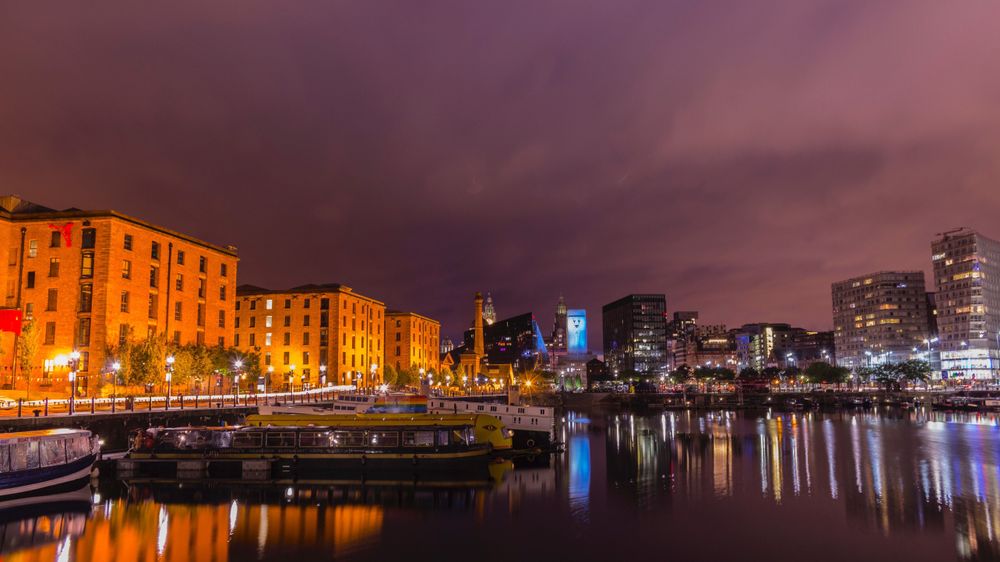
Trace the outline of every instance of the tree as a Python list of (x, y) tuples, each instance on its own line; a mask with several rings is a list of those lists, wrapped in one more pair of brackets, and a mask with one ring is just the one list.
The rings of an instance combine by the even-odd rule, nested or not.
[(932, 373), (932, 368), (928, 362), (920, 360), (909, 360), (897, 365), (897, 372), (901, 380), (913, 383), (918, 382), (926, 382), (930, 377)]
[(387, 363), (383, 368), (383, 382), (391, 387), (397, 385), (397, 371), (392, 365)]
[(26, 383), (25, 387), (27, 396), (30, 386), (30, 382), (31, 374), (35, 366), (35, 360), (39, 346), (38, 330), (37, 323), (34, 319), (29, 319), (22, 327), (21, 333), (17, 340), (16, 355), (16, 359), (18, 367), (25, 378)]
[(684, 364), (677, 367), (669, 376), (676, 384), (683, 384), (692, 378), (693, 372), (691, 368), (688, 365)]
[(811, 383), (815, 384), (822, 383), (843, 383), (847, 381), (850, 373), (848, 369), (841, 367), (834, 366), (825, 362), (816, 362), (809, 365), (805, 371), (806, 380)]
[(776, 367), (768, 367), (762, 370), (763, 377), (770, 381), (781, 378), (783, 373), (781, 370)]
[(173, 385), (188, 385), (194, 380), (200, 381), (209, 374), (217, 370), (223, 374), (228, 373), (232, 366), (228, 363), (215, 370), (216, 363), (209, 349), (203, 345), (189, 344), (178, 346), (174, 345), (167, 347), (167, 354), (174, 357), (171, 379)]
[(164, 336), (152, 334), (141, 340), (131, 344), (129, 348), (129, 368), (127, 372), (123, 372), (122, 376), (126, 384), (135, 385), (153, 384), (161, 381), (165, 372), (165, 354), (166, 344)]
[(738, 378), (746, 380), (758, 380), (764, 378), (761, 372), (751, 367), (744, 367), (739, 373)]
[(863, 366), (855, 369), (854, 371), (855, 375), (859, 381), (870, 381), (875, 377), (876, 373), (876, 369), (872, 367)]
[(395, 384), (400, 387), (416, 385), (419, 381), (419, 370), (412, 366), (409, 368), (402, 368), (396, 371), (396, 377)]

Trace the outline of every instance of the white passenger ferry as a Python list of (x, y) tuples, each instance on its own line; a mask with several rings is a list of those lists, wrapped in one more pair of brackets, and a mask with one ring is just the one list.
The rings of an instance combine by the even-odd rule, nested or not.
[(41, 493), (47, 493), (61, 489), (74, 489), (89, 478), (99, 451), (97, 440), (90, 431), (63, 428), (0, 434), (0, 502), (17, 497)]

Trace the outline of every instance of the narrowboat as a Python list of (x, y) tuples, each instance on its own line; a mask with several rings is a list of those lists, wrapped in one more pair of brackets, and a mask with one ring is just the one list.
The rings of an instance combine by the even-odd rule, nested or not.
[(448, 425), (473, 426), (475, 442), (487, 444), (495, 451), (504, 451), (512, 448), (512, 432), (506, 428), (503, 422), (493, 415), (469, 413), (448, 414), (324, 414), (274, 413), (270, 415), (248, 415), (246, 423), (253, 426), (292, 426), (345, 427), (377, 425), (402, 426), (415, 426), (444, 424)]
[[(301, 419), (296, 423), (268, 423), (282, 420), (258, 420), (242, 427), (209, 427), (153, 428), (136, 433), (131, 450), (118, 464), (119, 476), (241, 477), (247, 479), (315, 478), (326, 479), (352, 478), (377, 472), (423, 472), (446, 471), (460, 473), (465, 470), (485, 473), (494, 455), (491, 443), (477, 441), (475, 421), (468, 416), (462, 419), (429, 418), (414, 416), (398, 419), (388, 416), (326, 416), (323, 424), (308, 425), (308, 420)], [(342, 420), (327, 419), (332, 417), (349, 418)], [(308, 416), (271, 416), (303, 418)]]
[(44, 430), (0, 434), (0, 502), (24, 496), (79, 488), (82, 483), (89, 479), (99, 451), (97, 439), (87, 430), (61, 428)]

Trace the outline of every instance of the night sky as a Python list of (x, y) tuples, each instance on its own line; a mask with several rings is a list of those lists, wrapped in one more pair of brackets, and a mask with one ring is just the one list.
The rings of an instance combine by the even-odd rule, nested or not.
[(0, 190), (56, 208), (114, 209), (241, 250), (240, 282), (277, 288), (312, 282), (340, 282), (397, 307), (442, 319), (444, 334), (457, 337), (470, 320), (473, 291), (493, 292), (500, 317), (533, 310), (546, 331), (560, 292), (572, 307), (588, 308), (591, 346), (600, 347), (600, 305), (631, 292), (666, 292), (669, 311), (695, 309), (707, 323), (782, 321), (818, 329), (831, 327), (830, 282), (880, 269), (929, 269), (930, 241), (937, 232), (964, 224), (1000, 238), (1000, 2), (913, 1), (544, 1), (240, 2), (5, 2), (0, 5)]

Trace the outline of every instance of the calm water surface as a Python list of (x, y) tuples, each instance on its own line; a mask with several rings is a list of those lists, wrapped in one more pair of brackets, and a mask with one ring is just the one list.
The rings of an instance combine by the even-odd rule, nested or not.
[(402, 482), (272, 485), (241, 483), (202, 485), (101, 483), (100, 489), (38, 512), (8, 510), (2, 521), (1, 560), (20, 561), (294, 561), (339, 559), (360, 560), (626, 560), (634, 558), (688, 560), (1000, 560), (1000, 422), (996, 416), (874, 413), (745, 415), (730, 413), (669, 413), (652, 415), (568, 413), (560, 432), (568, 450), (545, 465), (527, 468), (493, 467), (493, 482)]

